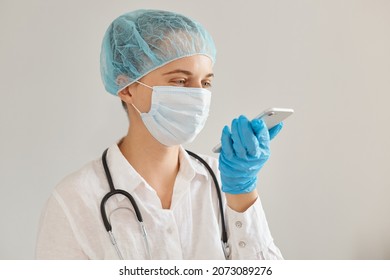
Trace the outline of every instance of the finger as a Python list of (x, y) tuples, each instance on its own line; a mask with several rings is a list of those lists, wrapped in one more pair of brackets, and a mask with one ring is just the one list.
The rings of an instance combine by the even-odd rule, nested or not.
[(248, 155), (253, 156), (254, 156), (258, 155), (259, 151), (259, 146), (258, 141), (252, 128), (250, 121), (244, 116), (240, 116), (238, 122), (239, 133), (241, 141)]
[(246, 158), (246, 150), (243, 145), (241, 141), (240, 132), (238, 124), (238, 119), (234, 119), (232, 122), (231, 131), (233, 143), (233, 148), (236, 155), (240, 158)]
[(230, 130), (228, 126), (225, 126), (222, 131), (221, 140), (221, 144), (222, 148), (221, 150), (221, 154), (224, 153), (224, 156), (227, 158), (231, 158), (234, 156), (234, 152), (232, 140)]
[(269, 130), (270, 140), (272, 140), (279, 133), (283, 126), (283, 122), (281, 122)]
[(264, 121), (260, 119), (255, 119), (251, 121), (251, 125), (253, 130), (256, 136), (257, 135), (266, 127), (266, 126)]
[(263, 120), (255, 119), (256, 120), (252, 120), (251, 124), (254, 131), (258, 140), (260, 148), (262, 149), (266, 148), (268, 149), (270, 138), (269, 133), (264, 121)]

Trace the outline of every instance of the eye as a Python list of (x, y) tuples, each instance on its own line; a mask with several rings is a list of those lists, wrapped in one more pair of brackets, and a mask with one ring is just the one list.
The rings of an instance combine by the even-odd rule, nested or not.
[(177, 80), (172, 80), (172, 83), (176, 86), (185, 86), (186, 82), (186, 80), (184, 79), (175, 79)]
[(202, 82), (203, 88), (208, 88), (212, 87), (212, 85), (210, 81), (204, 81)]

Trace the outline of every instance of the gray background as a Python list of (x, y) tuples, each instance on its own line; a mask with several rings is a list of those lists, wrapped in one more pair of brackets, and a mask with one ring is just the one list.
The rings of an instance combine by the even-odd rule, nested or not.
[(139, 8), (156, 8), (180, 12), (201, 22), (214, 37), (218, 50), (211, 113), (206, 127), (190, 148), (198, 153), (211, 154), (211, 149), (219, 140), (221, 128), (240, 113), (252, 117), (267, 107), (292, 107), (296, 113), (287, 120), (281, 133), (272, 143), (272, 156), (259, 175), (259, 190), (273, 236), (286, 259), (390, 259), (390, 176), (389, 172), (390, 140), (388, 107), (390, 99), (390, 1), (370, 0), (363, 1), (341, 0), (314, 1), (270, 0), (233, 1), (199, 0), (193, 1), (53, 0), (0, 0), (0, 93), (0, 125), (1, 131), (0, 160), (1, 189), (0, 198), (0, 259), (33, 259), (38, 220), (43, 206), (53, 188), (64, 176), (100, 155), (102, 150), (126, 134), (127, 120), (118, 99), (105, 93), (100, 79), (99, 64), (100, 46), (104, 31), (112, 20), (124, 12)]

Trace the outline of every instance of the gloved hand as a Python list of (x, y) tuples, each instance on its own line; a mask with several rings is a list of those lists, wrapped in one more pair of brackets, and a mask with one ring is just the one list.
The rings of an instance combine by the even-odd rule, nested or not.
[(270, 141), (278, 134), (284, 123), (280, 123), (269, 130), (266, 127), (264, 121), (257, 119), (250, 121), (244, 116), (241, 115), (238, 119), (233, 119), (231, 127), (231, 133), (228, 125), (223, 128), (221, 139), (222, 147), (219, 157), (219, 169), (221, 173), (222, 191), (231, 194), (237, 194), (248, 193), (252, 191), (256, 188), (257, 174), (268, 159), (270, 155)]

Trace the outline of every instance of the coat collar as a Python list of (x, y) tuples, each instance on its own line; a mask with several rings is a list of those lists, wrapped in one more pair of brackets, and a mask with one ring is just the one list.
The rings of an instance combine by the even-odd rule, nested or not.
[[(107, 162), (115, 188), (125, 190), (131, 194), (139, 187), (147, 188), (154, 191), (136, 170), (134, 169), (121, 152), (116, 142), (108, 149), (107, 156)], [(180, 168), (178, 176), (183, 180), (189, 182), (198, 174), (200, 175), (207, 176), (208, 171), (203, 165), (203, 164), (194, 159), (180, 146), (179, 154)], [(118, 201), (122, 201), (125, 197), (121, 195), (117, 197)]]

